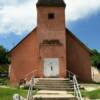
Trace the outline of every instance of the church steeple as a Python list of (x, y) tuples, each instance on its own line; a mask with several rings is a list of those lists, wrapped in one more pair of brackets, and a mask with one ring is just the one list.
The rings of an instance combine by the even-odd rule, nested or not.
[(65, 5), (64, 0), (38, 0), (37, 5), (37, 29), (38, 35), (40, 38), (39, 40), (41, 44), (44, 40), (60, 40), (62, 44), (66, 41), (64, 41), (65, 33), (65, 9), (66, 3)]
[(37, 4), (37, 8), (39, 6), (48, 6), (55, 7), (53, 6), (58, 7), (66, 7), (66, 5), (63, 0), (38, 0)]

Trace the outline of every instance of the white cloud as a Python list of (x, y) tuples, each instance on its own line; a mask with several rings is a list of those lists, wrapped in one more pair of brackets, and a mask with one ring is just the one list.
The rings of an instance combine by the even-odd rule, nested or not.
[(65, 1), (67, 5), (66, 12), (66, 19), (68, 19), (68, 21), (78, 21), (76, 20), (81, 19), (92, 15), (93, 14), (94, 14), (99, 11), (100, 11), (100, 0), (65, 0)]
[[(19, 35), (23, 34), (21, 33), (26, 33), (32, 30), (36, 24), (36, 9), (35, 5), (37, 1), (38, 0), (9, 0), (9, 3), (8, 0), (0, 0), (0, 35), (4, 34), (8, 34), (13, 33)], [(100, 0), (65, 0), (66, 4), (67, 4), (66, 9), (66, 20), (69, 21), (76, 21), (80, 19), (85, 18), (93, 14), (94, 14), (100, 10)]]
[(13, 6), (13, 4), (7, 5), (3, 5), (5, 6), (1, 8), (0, 11), (0, 34), (8, 34), (13, 33), (18, 35), (22, 35), (20, 34), (28, 32), (36, 25), (36, 7), (34, 6), (35, 4), (33, 3), (36, 3), (31, 1), (33, 0), (28, 1), (30, 2), (25, 2), (21, 4), (18, 4), (18, 1), (15, 6), (15, 2)]

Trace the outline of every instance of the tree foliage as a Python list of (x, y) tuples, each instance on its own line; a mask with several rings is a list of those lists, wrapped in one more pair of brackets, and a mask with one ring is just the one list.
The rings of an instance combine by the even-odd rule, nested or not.
[(92, 49), (92, 53), (93, 55), (91, 57), (92, 65), (98, 68), (99, 70), (100, 68), (100, 52), (98, 52), (95, 48), (93, 51)]
[(0, 64), (9, 64), (10, 62), (7, 52), (9, 52), (2, 46), (0, 46)]

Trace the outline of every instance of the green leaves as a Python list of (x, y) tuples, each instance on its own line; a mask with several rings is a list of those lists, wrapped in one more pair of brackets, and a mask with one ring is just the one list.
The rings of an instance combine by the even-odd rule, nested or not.
[(100, 53), (95, 49), (93, 50), (92, 51), (93, 55), (91, 57), (91, 61), (93, 66), (98, 67), (96, 68), (100, 69)]
[(0, 64), (9, 64), (10, 62), (10, 61), (7, 54), (8, 51), (2, 46), (0, 46)]

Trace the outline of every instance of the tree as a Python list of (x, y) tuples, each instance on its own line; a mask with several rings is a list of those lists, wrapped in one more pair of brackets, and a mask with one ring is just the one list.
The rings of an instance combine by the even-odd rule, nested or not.
[(93, 51), (92, 49), (92, 53), (93, 55), (91, 57), (92, 65), (98, 68), (99, 70), (100, 68), (100, 52), (98, 52), (95, 48)]
[(10, 62), (9, 58), (7, 53), (9, 52), (2, 46), (0, 46), (0, 64), (9, 64)]

